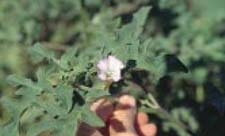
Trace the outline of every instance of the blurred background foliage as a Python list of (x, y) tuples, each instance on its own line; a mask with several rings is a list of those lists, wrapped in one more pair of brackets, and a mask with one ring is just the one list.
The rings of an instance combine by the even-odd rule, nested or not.
[[(132, 14), (143, 6), (151, 6), (152, 8), (144, 27), (143, 39), (151, 38), (151, 42), (153, 45), (152, 52), (157, 55), (160, 52), (167, 52), (176, 55), (186, 65), (189, 70), (188, 74), (169, 74), (161, 79), (156, 88), (154, 94), (162, 107), (166, 109), (172, 115), (175, 120), (179, 120), (185, 124), (190, 132), (185, 132), (179, 129), (177, 125), (170, 122), (163, 116), (156, 116), (153, 111), (147, 110), (151, 116), (150, 118), (155, 121), (159, 128), (158, 136), (171, 136), (178, 135), (183, 136), (187, 135), (206, 136), (225, 136), (225, 83), (225, 0), (122, 0), (22, 0), (0, 0), (0, 96), (9, 93), (14, 90), (4, 81), (7, 75), (14, 73), (32, 78), (37, 65), (43, 65), (41, 64), (33, 63), (30, 59), (27, 48), (31, 46), (38, 41), (45, 47), (62, 54), (67, 48), (75, 46), (80, 50), (83, 50), (91, 45), (93, 39), (97, 37), (99, 31), (110, 31), (114, 29), (118, 26), (117, 21), (111, 21), (120, 19), (123, 24), (129, 23), (132, 19)], [(0, 122), (4, 121), (3, 115), (0, 114)], [(181, 65), (176, 68), (182, 69)]]

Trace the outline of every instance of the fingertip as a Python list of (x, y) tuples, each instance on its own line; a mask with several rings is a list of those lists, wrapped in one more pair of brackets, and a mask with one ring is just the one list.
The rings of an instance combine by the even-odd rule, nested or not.
[(138, 112), (137, 117), (137, 124), (141, 126), (147, 124), (149, 120), (147, 114), (143, 112)]
[(107, 102), (106, 99), (100, 99), (92, 103), (91, 107), (89, 108), (93, 111), (96, 111), (98, 107), (99, 108), (103, 103)]
[(141, 125), (140, 129), (143, 135), (146, 136), (155, 136), (157, 132), (157, 128), (155, 124), (147, 124), (142, 126)]
[(119, 102), (121, 105), (125, 105), (133, 107), (136, 107), (136, 102), (134, 97), (128, 95), (124, 95), (119, 98)]
[(113, 111), (113, 106), (111, 102), (106, 99), (101, 99), (95, 102), (91, 105), (91, 110), (95, 112), (96, 112), (96, 113), (103, 121), (107, 121), (107, 120), (111, 115)]
[(139, 136), (133, 133), (120, 133), (113, 136)]
[(136, 107), (136, 103), (135, 99), (131, 96), (128, 95), (124, 95), (120, 97), (119, 96), (118, 103), (114, 112), (113, 111), (113, 115), (111, 118), (109, 127), (110, 129), (110, 135), (117, 136), (117, 134), (119, 134), (123, 132), (130, 132), (135, 134), (136, 132), (134, 125), (135, 124), (136, 116), (136, 111), (137, 111)]

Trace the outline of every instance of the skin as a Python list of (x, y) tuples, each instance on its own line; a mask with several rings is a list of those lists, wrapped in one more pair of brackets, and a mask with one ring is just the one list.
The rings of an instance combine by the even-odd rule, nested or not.
[(157, 128), (155, 124), (149, 123), (148, 117), (146, 113), (141, 112), (137, 112), (136, 102), (134, 98), (128, 95), (124, 95), (118, 98), (118, 104), (114, 105), (109, 101), (105, 99), (101, 99), (96, 102), (91, 106), (91, 110), (96, 112), (99, 117), (107, 124), (104, 128), (94, 128), (87, 125), (88, 124), (81, 123), (80, 127), (79, 127), (77, 135), (80, 136), (156, 136)]

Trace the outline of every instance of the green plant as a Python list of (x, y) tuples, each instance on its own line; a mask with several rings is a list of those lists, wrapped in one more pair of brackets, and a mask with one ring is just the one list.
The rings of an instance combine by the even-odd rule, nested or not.
[[(95, 0), (69, 0), (63, 1), (59, 0), (51, 1), (41, 0), (35, 1), (23, 0), (21, 1), (1, 1), (0, 8), (0, 79), (0, 135), (33, 135), (40, 133), (40, 135), (71, 135), (75, 133), (77, 124), (83, 121), (95, 126), (102, 126), (102, 122), (98, 117), (92, 118), (83, 118), (83, 116), (96, 116), (88, 108), (92, 102), (101, 97), (107, 97), (112, 100), (115, 93), (128, 93), (134, 95), (138, 102), (139, 109), (148, 113), (159, 129), (158, 135), (168, 136), (173, 135), (185, 136), (190, 135), (204, 135), (209, 136), (214, 135), (223, 136), (225, 132), (223, 128), (224, 124), (225, 99), (224, 94), (225, 87), (224, 50), (225, 43), (224, 38), (224, 0), (201, 0), (197, 1), (189, 0), (145, 0), (129, 1), (111, 0), (107, 1)], [(122, 80), (112, 83), (98, 80), (96, 63), (110, 55), (115, 56), (124, 63), (125, 67), (122, 71)], [(12, 86), (7, 85), (5, 79), (8, 74), (14, 74), (6, 79)], [(141, 8), (144, 6), (151, 6), (151, 13), (148, 8)], [(63, 127), (59, 126), (60, 122), (66, 125)], [(214, 128), (219, 128), (216, 132)]]

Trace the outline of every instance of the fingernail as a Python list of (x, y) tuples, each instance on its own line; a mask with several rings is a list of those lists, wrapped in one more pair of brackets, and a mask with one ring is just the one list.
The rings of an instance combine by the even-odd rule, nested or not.
[(128, 95), (124, 95), (119, 98), (119, 103), (122, 105), (130, 106), (131, 107), (135, 107), (136, 106), (136, 102), (134, 98), (134, 97)]

